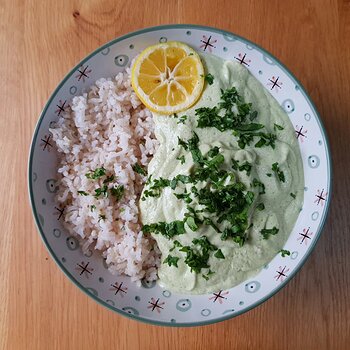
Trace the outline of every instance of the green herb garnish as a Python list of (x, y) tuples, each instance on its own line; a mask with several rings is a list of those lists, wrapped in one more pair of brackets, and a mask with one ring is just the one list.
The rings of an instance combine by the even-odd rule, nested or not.
[(86, 192), (82, 190), (76, 192), (78, 193), (78, 194), (83, 196), (87, 196), (90, 195)]
[(94, 205), (90, 205), (90, 209), (92, 213), (96, 208), (96, 206)]
[(185, 233), (184, 222), (182, 221), (177, 220), (169, 223), (161, 222), (147, 225), (143, 225), (142, 229), (144, 233), (149, 233), (160, 234), (168, 238), (169, 239), (177, 235), (180, 235)]
[(109, 196), (108, 195), (107, 191), (108, 189), (107, 185), (105, 185), (101, 188), (99, 188), (95, 189), (95, 198), (97, 198), (101, 195), (105, 197)]
[(175, 257), (175, 256), (168, 255), (166, 259), (162, 262), (165, 263), (166, 265), (166, 262), (169, 266), (173, 266), (178, 267), (177, 262), (178, 264), (179, 257)]
[(185, 122), (187, 119), (188, 118), (187, 115), (182, 115), (184, 116), (181, 116), (177, 123), (178, 124), (183, 123), (181, 124), (185, 124)]
[(103, 182), (103, 184), (106, 184), (113, 181), (114, 179), (114, 175), (110, 175), (112, 176), (108, 176)]
[(296, 198), (296, 194), (292, 193), (290, 193), (290, 195), (294, 200)]
[(275, 123), (274, 126), (274, 130), (284, 130), (284, 127), (281, 126)]
[(208, 273), (206, 275), (202, 274), (202, 276), (205, 280), (209, 280), (210, 276), (215, 273), (216, 272), (214, 272), (209, 269)]
[(232, 167), (234, 170), (245, 171), (246, 171), (247, 175), (249, 176), (251, 172), (252, 166), (252, 164), (247, 161), (240, 165), (238, 161), (234, 159), (232, 159)]
[(117, 201), (121, 199), (124, 193), (124, 187), (123, 185), (119, 185), (119, 186), (114, 187), (110, 189), (110, 193), (111, 191), (112, 196), (114, 196)]
[(147, 176), (147, 172), (144, 167), (142, 167), (139, 163), (135, 163), (132, 167), (133, 170), (137, 173), (144, 176)]
[(282, 257), (290, 256), (291, 254), (289, 250), (281, 249), (280, 252)]
[(270, 235), (276, 235), (279, 231), (279, 229), (275, 227), (274, 227), (270, 229), (263, 228), (260, 232), (262, 235), (264, 239), (268, 239)]
[(265, 209), (265, 205), (263, 203), (259, 203), (256, 207), (257, 210), (261, 211)]
[(225, 259), (225, 257), (221, 250), (222, 249), (218, 249), (214, 254), (214, 258), (215, 257), (219, 259)]
[(194, 218), (189, 216), (188, 218), (187, 216), (186, 223), (191, 230), (193, 231), (197, 231), (198, 229), (198, 225), (196, 223)]
[(188, 150), (188, 148), (187, 143), (180, 138), (178, 136), (178, 144), (186, 150)]
[[(264, 125), (251, 122), (257, 118), (257, 111), (252, 111), (252, 107), (251, 103), (244, 103), (238, 93), (235, 87), (230, 88), (232, 89), (221, 90), (221, 100), (218, 105), (212, 108), (204, 107), (196, 109), (195, 113), (198, 118), (198, 128), (210, 127), (214, 127), (221, 131), (232, 130), (234, 135), (238, 138), (238, 146), (243, 149), (253, 141), (255, 137), (261, 138), (256, 142), (255, 147), (271, 146), (273, 149), (275, 146), (276, 135), (259, 131), (264, 128)], [(234, 111), (235, 107), (238, 111), (236, 114)]]
[(261, 182), (255, 178), (253, 180), (252, 186), (254, 187), (258, 187), (259, 191), (259, 194), (265, 194), (265, 185)]
[(210, 85), (212, 85), (214, 81), (214, 76), (211, 74), (209, 73), (204, 76), (204, 80)]
[(281, 171), (277, 162), (272, 164), (272, 169), (275, 173), (277, 176), (279, 180), (279, 181), (284, 182), (285, 182), (285, 177), (283, 171)]
[(94, 180), (99, 178), (105, 175), (106, 173), (106, 171), (104, 167), (100, 167), (102, 168), (97, 168), (93, 171), (88, 173), (87, 172), (85, 176), (90, 179), (94, 179)]
[(184, 164), (185, 162), (185, 157), (183, 154), (182, 156), (175, 158), (180, 161), (181, 164)]

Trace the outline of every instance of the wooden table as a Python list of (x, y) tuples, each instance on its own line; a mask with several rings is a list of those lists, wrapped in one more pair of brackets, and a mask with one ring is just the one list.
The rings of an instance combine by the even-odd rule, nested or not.
[[(349, 228), (350, 166), (349, 142), (350, 84), (350, 0), (238, 1), (187, 0), (171, 1), (97, 1), (68, 1), (0, 0), (0, 81), (2, 100), (0, 104), (0, 222), (1, 228), (0, 255), (0, 349), (234, 349), (349, 349), (350, 333), (350, 234)], [(102, 307), (80, 292), (64, 275), (50, 258), (35, 228), (29, 204), (27, 190), (27, 156), (32, 134), (40, 112), (50, 94), (68, 70), (87, 54), (102, 44), (120, 35), (139, 28), (168, 23), (188, 23), (208, 25), (226, 29), (248, 38), (262, 46), (283, 61), (301, 81), (318, 107), (330, 138), (334, 168), (334, 194), (330, 214), (323, 234), (314, 252), (300, 273), (277, 295), (259, 307), (237, 318), (210, 326), (188, 329), (165, 328), (147, 325), (126, 319)]]

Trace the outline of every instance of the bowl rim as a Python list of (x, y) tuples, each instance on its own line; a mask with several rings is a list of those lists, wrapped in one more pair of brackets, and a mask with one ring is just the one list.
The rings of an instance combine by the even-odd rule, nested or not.
[[(99, 304), (119, 314), (128, 318), (148, 324), (160, 326), (181, 327), (189, 327), (202, 326), (216, 323), (231, 319), (247, 312), (261, 305), (272, 297), (289, 283), (301, 269), (314, 249), (323, 231), (326, 220), (328, 216), (332, 193), (333, 172), (329, 140), (324, 125), (315, 105), (303, 86), (290, 70), (273, 55), (257, 44), (243, 37), (232, 32), (213, 27), (200, 25), (186, 24), (169, 24), (149, 27), (127, 33), (112, 40), (94, 50), (81, 60), (69, 71), (52, 92), (42, 111), (38, 120), (33, 134), (29, 151), (27, 182), (28, 187), (29, 199), (33, 215), (36, 226), (44, 243), (52, 258), (59, 267), (72, 283), (76, 285), (79, 289)], [(112, 45), (131, 37), (149, 32), (170, 29), (188, 29), (205, 30), (217, 33), (223, 35), (231, 36), (257, 49), (269, 58), (275, 61), (285, 72), (299, 87), (300, 91), (304, 97), (309, 103), (319, 125), (321, 133), (325, 141), (325, 146), (327, 162), (327, 168), (329, 175), (328, 199), (325, 204), (324, 213), (322, 220), (319, 225), (314, 239), (307, 252), (306, 252), (285, 283), (279, 285), (271, 292), (245, 309), (236, 312), (236, 313), (214, 319), (187, 323), (174, 323), (154, 320), (124, 312), (103, 301), (90, 292), (76, 280), (58, 258), (49, 244), (41, 227), (34, 200), (32, 174), (33, 158), (36, 141), (40, 127), (49, 106), (63, 85), (74, 73), (78, 68), (98, 53)]]

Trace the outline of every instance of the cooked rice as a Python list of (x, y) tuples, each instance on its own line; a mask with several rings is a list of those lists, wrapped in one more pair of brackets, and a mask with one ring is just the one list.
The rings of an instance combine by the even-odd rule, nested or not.
[[(79, 238), (84, 252), (93, 248), (101, 251), (111, 272), (128, 275), (135, 281), (142, 279), (153, 280), (157, 279), (157, 269), (160, 263), (160, 252), (153, 239), (142, 234), (139, 216), (138, 201), (146, 178), (135, 172), (132, 167), (137, 162), (146, 168), (158, 145), (153, 133), (154, 125), (150, 111), (143, 106), (131, 88), (129, 68), (124, 73), (120, 73), (113, 79), (99, 79), (85, 94), (73, 98), (71, 105), (58, 121), (56, 126), (50, 130), (56, 143), (59, 155), (59, 165), (60, 183), (57, 200), (64, 208), (64, 224), (69, 233)], [(95, 189), (102, 187), (105, 177), (97, 180), (87, 179), (86, 174), (100, 167), (105, 167), (107, 176), (114, 175), (114, 179), (108, 187), (123, 185), (125, 189), (123, 197), (117, 202), (113, 196), (94, 198)], [(84, 191), (90, 195), (80, 195), (77, 191)]]

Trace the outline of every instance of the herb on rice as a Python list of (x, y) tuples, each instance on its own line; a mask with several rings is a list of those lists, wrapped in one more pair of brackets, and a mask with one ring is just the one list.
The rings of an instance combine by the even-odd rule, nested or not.
[(92, 213), (96, 208), (96, 206), (94, 205), (90, 205), (90, 209)]
[(114, 177), (113, 173), (112, 175), (107, 177), (103, 182), (103, 184), (106, 184), (113, 181), (115, 177)]
[(78, 194), (83, 196), (87, 196), (90, 195), (86, 192), (82, 190), (77, 191)]
[(107, 185), (104, 185), (103, 187), (95, 189), (95, 198), (99, 198), (101, 195), (105, 197), (109, 196), (108, 195), (108, 189)]
[(144, 167), (142, 167), (139, 163), (135, 163), (132, 167), (133, 170), (137, 173), (144, 176), (147, 176), (147, 172)]
[(117, 201), (121, 199), (124, 193), (124, 189), (125, 190), (123, 185), (118, 185), (120, 186), (116, 186), (110, 189), (110, 191), (112, 195)]
[(103, 167), (99, 168), (97, 168), (93, 171), (85, 174), (88, 179), (92, 179), (94, 180), (99, 178), (105, 175), (106, 173), (106, 169)]

